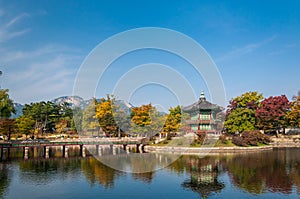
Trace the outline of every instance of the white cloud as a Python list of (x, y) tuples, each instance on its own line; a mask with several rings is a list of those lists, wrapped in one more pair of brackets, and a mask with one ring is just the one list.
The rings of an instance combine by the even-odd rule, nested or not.
[(238, 57), (242, 55), (244, 55), (250, 53), (263, 46), (271, 42), (278, 37), (275, 35), (272, 36), (262, 41), (255, 43), (248, 44), (242, 47), (237, 48), (226, 53), (222, 56), (221, 57), (216, 59), (216, 62), (218, 62), (234, 57)]
[[(3, 25), (0, 25), (0, 43), (6, 42), (14, 38), (22, 35), (30, 31), (30, 28), (25, 28), (20, 29), (16, 27), (17, 23), (22, 21), (22, 19), (29, 16), (29, 14), (25, 13), (23, 13), (11, 19), (4, 19)], [(5, 16), (6, 12), (4, 10), (0, 10), (0, 17)]]
[(3, 62), (4, 68), (2, 69), (4, 73), (3, 77), (4, 81), (3, 87), (10, 88), (10, 92), (14, 100), (23, 103), (27, 103), (31, 101), (50, 100), (61, 95), (72, 94), (73, 82), (76, 76), (77, 69), (82, 61), (83, 56), (75, 50), (65, 50), (70, 48), (55, 45), (43, 47), (32, 51), (10, 51), (3, 54), (2, 57), (7, 62)]
[[(22, 22), (30, 15), (26, 13), (19, 14), (15, 17), (7, 18), (7, 11), (1, 10), (0, 8), (0, 15), (5, 16), (0, 20), (4, 21), (0, 27), (0, 70), (4, 72), (0, 79), (0, 85), (4, 88), (9, 88), (11, 97), (14, 101), (22, 103), (28, 103), (33, 101), (50, 100), (61, 95), (72, 94), (73, 82), (76, 76), (77, 69), (80, 65), (83, 57), (81, 51), (62, 44), (45, 44), (32, 50), (17, 49), (11, 46), (14, 38), (22, 36), (30, 31), (30, 27), (20, 28), (18, 27), (22, 27)], [(43, 12), (42, 14), (47, 14)]]
[(5, 27), (6, 25), (7, 28), (12, 26), (22, 19), (23, 18), (29, 16), (29, 14), (25, 13), (23, 13), (21, 14), (16, 17), (12, 19), (7, 23), (6, 23)]

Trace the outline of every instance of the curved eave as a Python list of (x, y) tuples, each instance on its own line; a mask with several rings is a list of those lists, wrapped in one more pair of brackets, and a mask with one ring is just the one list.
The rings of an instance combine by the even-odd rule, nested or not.
[[(223, 111), (225, 109), (221, 107), (208, 107), (204, 108), (200, 107), (200, 110), (212, 110), (218, 113), (219, 112)], [(190, 113), (194, 112), (198, 112), (199, 110), (199, 108), (195, 107), (189, 109), (187, 108), (182, 108), (182, 111)]]

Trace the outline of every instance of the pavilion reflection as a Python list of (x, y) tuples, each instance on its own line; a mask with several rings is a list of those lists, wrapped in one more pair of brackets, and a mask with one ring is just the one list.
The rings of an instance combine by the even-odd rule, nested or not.
[(188, 170), (190, 174), (190, 178), (182, 183), (182, 187), (186, 189), (192, 190), (194, 192), (198, 193), (201, 197), (202, 198), (206, 198), (210, 195), (214, 193), (220, 192), (225, 186), (225, 184), (221, 182), (220, 183), (218, 179), (219, 171), (219, 160), (215, 158), (212, 158), (208, 157), (203, 159), (197, 158), (192, 158), (187, 161), (188, 165), (187, 172)]

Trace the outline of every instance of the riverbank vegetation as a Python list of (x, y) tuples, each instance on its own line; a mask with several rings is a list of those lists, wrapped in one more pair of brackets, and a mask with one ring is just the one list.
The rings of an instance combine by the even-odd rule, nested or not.
[[(145, 136), (151, 138), (156, 136), (156, 140), (162, 141), (161, 145), (168, 144), (173, 136), (183, 136), (187, 131), (186, 121), (190, 119), (188, 114), (183, 113), (180, 106), (171, 107), (168, 114), (160, 113), (151, 103), (135, 107), (121, 107), (113, 96), (109, 95), (105, 98), (97, 99), (92, 99), (85, 107), (79, 106), (73, 106), (67, 102), (57, 103), (46, 101), (36, 102), (24, 105), (21, 116), (15, 118), (11, 118), (12, 113), (16, 112), (13, 101), (9, 96), (7, 89), (0, 89), (0, 134), (7, 139), (16, 138), (20, 138), (24, 135), (34, 138), (55, 135), (66, 135), (70, 137), (79, 135), (92, 137), (101, 136), (115, 137), (128, 136)], [(270, 143), (270, 138), (261, 133), (278, 135), (286, 133), (285, 128), (300, 128), (300, 92), (289, 101), (285, 95), (264, 98), (262, 94), (257, 92), (247, 92), (231, 99), (225, 113), (225, 118), (223, 134), (217, 142), (218, 146), (230, 146), (234, 145), (243, 146), (256, 146)], [(196, 140), (192, 145), (198, 146), (202, 144), (206, 134), (198, 134)]]
[(257, 92), (247, 92), (232, 99), (229, 104), (226, 111), (226, 119), (224, 124), (224, 128), (226, 132), (233, 134), (237, 134), (241, 133), (245, 131), (260, 130), (266, 133), (276, 133), (277, 135), (280, 133), (285, 133), (285, 129), (288, 127), (293, 127), (300, 128), (300, 91), (297, 96), (293, 96), (293, 101), (289, 102), (289, 101), (285, 95), (277, 96), (271, 96), (267, 98), (263, 98), (263, 95)]

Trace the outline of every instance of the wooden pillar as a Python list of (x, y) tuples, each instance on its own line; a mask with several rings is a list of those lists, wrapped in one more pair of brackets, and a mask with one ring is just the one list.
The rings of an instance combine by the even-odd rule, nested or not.
[(47, 160), (49, 157), (49, 146), (45, 146), (44, 149), (44, 156)]
[(23, 148), (24, 152), (24, 158), (25, 160), (29, 158), (28, 151), (29, 153), (29, 147), (25, 147)]
[(95, 145), (96, 150), (95, 148), (96, 151), (95, 154), (98, 155), (99, 155), (99, 145)]
[(115, 155), (116, 155), (117, 151), (116, 153), (116, 147), (115, 147), (112, 145), (111, 144), (112, 148), (112, 154)]
[(130, 146), (128, 145), (126, 145), (125, 148), (127, 154), (131, 153), (130, 152)]
[(139, 146), (139, 153), (143, 153), (143, 145), (141, 143)]
[(65, 150), (65, 146), (63, 145), (59, 146), (61, 147), (62, 155), (63, 158), (64, 156)]
[(38, 148), (37, 147), (33, 147), (33, 157), (39, 157), (38, 150)]
[[(102, 147), (100, 147), (102, 146), (98, 147), (98, 156), (102, 156), (103, 155), (102, 152)], [(98, 146), (99, 146), (99, 145), (98, 144)]]

